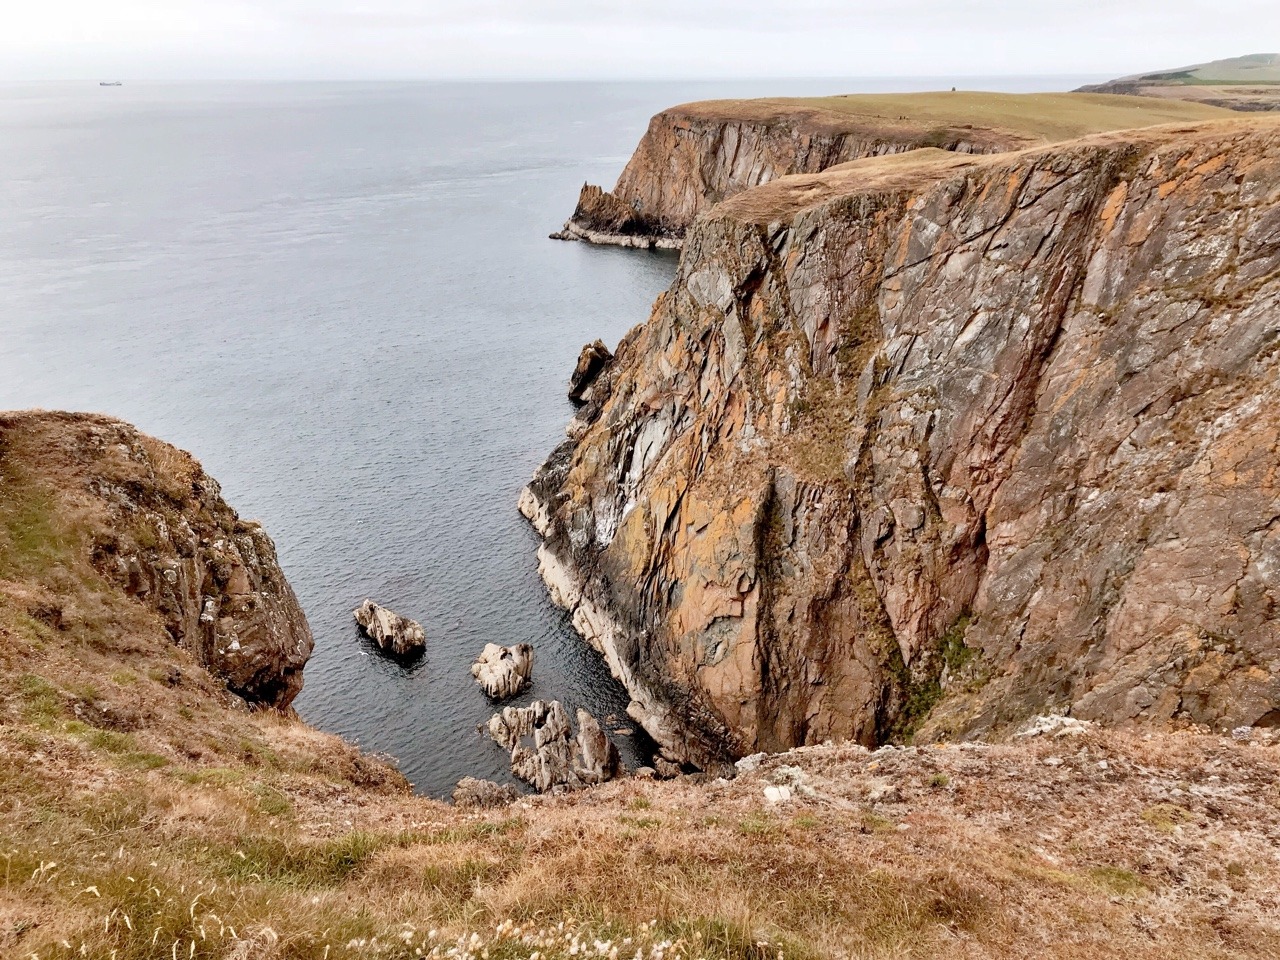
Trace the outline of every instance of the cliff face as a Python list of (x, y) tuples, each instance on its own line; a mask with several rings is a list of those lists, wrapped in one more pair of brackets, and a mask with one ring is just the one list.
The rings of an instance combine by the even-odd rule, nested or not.
[(1074, 94), (1006, 94), (955, 91), (929, 94), (857, 95), (819, 98), (712, 101), (686, 104), (656, 114), (611, 193), (589, 184), (583, 187), (574, 214), (555, 238), (635, 246), (677, 247), (696, 216), (721, 201), (785, 175), (815, 173), (849, 161), (933, 147), (967, 155), (1005, 152), (1098, 132), (1230, 115), (1209, 106), (1133, 97)]
[(665, 111), (655, 116), (611, 193), (589, 184), (583, 186), (575, 212), (557, 237), (636, 246), (676, 247), (697, 215), (722, 200), (787, 174), (817, 173), (833, 165), (865, 157), (888, 155), (925, 147), (941, 148), (966, 153), (1001, 152), (1029, 144), (1031, 139), (1010, 133), (967, 129), (958, 124), (929, 128), (882, 123), (847, 129), (823, 111), (797, 109), (776, 111), (758, 116), (717, 116), (713, 105), (694, 104)]
[(191, 456), (116, 420), (100, 416), (35, 412), (0, 414), (0, 594), (19, 619), (28, 617), (58, 632), (84, 633), (93, 644), (134, 643), (159, 631), (249, 702), (286, 708), (302, 688), (302, 670), (313, 649), (313, 639), (302, 610), (277, 563), (273, 543), (258, 524), (242, 520), (222, 499), (218, 485)]
[(1110, 721), (1175, 719), (1228, 726), (1280, 722), (1280, 623), (1275, 619), (1280, 548), (1280, 140), (1275, 123), (1243, 121), (1097, 138), (1000, 157), (967, 158), (930, 151), (784, 179), (720, 205), (691, 230), (676, 280), (647, 323), (630, 332), (561, 446), (522, 495), (521, 508), (545, 537), (539, 563), (552, 595), (633, 693), (632, 713), (674, 757), (706, 766), (726, 757), (840, 736), (868, 743), (921, 725), (924, 735), (970, 735), (1049, 709)]

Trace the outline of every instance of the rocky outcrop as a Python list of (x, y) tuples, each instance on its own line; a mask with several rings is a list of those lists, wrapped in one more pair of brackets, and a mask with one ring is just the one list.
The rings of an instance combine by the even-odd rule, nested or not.
[(630, 711), (674, 760), (699, 764), (835, 737), (873, 744), (916, 728), (925, 736), (972, 736), (1046, 711), (1111, 722), (1177, 720), (1231, 727), (1272, 722), (1280, 705), (1280, 627), (1275, 569), (1280, 559), (1280, 125), (1246, 120), (1105, 136), (993, 158), (928, 152), (843, 165), (819, 175), (785, 178), (721, 204), (691, 231), (674, 285), (617, 349), (605, 399), (543, 466), (520, 500), (544, 538), (538, 566), (551, 594), (631, 693)]
[(425, 633), (420, 624), (415, 621), (401, 616), (367, 598), (353, 613), (353, 618), (368, 636), (376, 642), (381, 649), (402, 657), (419, 655), (425, 648)]
[(613, 360), (613, 356), (601, 339), (582, 347), (577, 364), (570, 378), (568, 398), (577, 405), (589, 402), (594, 394), (593, 388), (600, 376)]
[(695, 217), (722, 201), (785, 175), (819, 172), (844, 162), (931, 147), (970, 155), (1004, 152), (1093, 132), (1212, 116), (1210, 108), (1134, 98), (1051, 94), (1024, 95), (956, 91), (949, 94), (861, 95), (822, 98), (703, 101), (674, 107), (654, 116), (612, 192), (584, 184), (574, 213), (555, 238), (637, 247), (677, 248)]
[(484, 648), (480, 656), (472, 665), (471, 672), (486, 694), (493, 699), (507, 699), (521, 692), (530, 683), (533, 663), (533, 649), (530, 644), (522, 643), (507, 648), (490, 642)]
[(695, 103), (669, 109), (653, 117), (646, 132), (611, 193), (591, 184), (584, 184), (574, 213), (555, 238), (639, 247), (678, 248), (687, 228), (698, 214), (730, 196), (788, 174), (818, 172), (836, 164), (868, 156), (887, 155), (931, 145), (966, 152), (1006, 151), (1031, 141), (988, 132), (941, 127), (929, 130), (839, 116), (828, 111), (775, 101), (776, 106), (763, 108), (763, 102), (742, 105), (725, 102)]
[(519, 795), (514, 787), (504, 784), (500, 785), (492, 782), (471, 777), (464, 777), (458, 782), (452, 795), (452, 800), (455, 806), (466, 809), (479, 809), (494, 808), (506, 806), (518, 799)]
[(568, 713), (559, 701), (546, 702), (539, 700), (525, 708), (508, 707), (490, 719), (487, 729), (493, 740), (510, 753), (513, 774), (543, 793), (578, 789), (611, 779), (622, 771), (617, 747), (608, 739), (592, 716), (582, 709), (577, 712), (579, 732), (575, 739)]
[(312, 635), (304, 615), (277, 562), (273, 542), (256, 522), (241, 519), (222, 499), (219, 486), (190, 455), (109, 417), (81, 414), (24, 412), (0, 414), (0, 500), (17, 513), (14, 528), (20, 535), (1, 544), (0, 580), (26, 583), (21, 592), (34, 616), (64, 628), (72, 617), (84, 619), (88, 605), (113, 603), (103, 592), (103, 582), (160, 621), (169, 638), (226, 683), (227, 688), (248, 702), (286, 709), (301, 689), (303, 668), (313, 649)]

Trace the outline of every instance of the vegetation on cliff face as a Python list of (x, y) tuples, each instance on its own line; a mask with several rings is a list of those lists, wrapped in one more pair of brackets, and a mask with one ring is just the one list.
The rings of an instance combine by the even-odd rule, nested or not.
[(591, 185), (584, 186), (574, 214), (557, 237), (630, 245), (676, 246), (697, 215), (719, 202), (784, 175), (819, 172), (834, 165), (863, 158), (931, 148), (973, 154), (1001, 152), (1108, 131), (1229, 116), (1229, 112), (1211, 106), (1137, 97), (1073, 94), (1011, 94), (980, 92), (946, 92), (903, 94), (865, 94), (828, 97), (706, 101), (671, 108), (655, 116), (611, 194)]
[[(833, 737), (876, 743), (894, 728), (933, 737), (975, 735), (1051, 708), (1110, 722), (1149, 720), (1229, 726), (1274, 723), (1280, 696), (1275, 578), (1280, 493), (1274, 468), (1280, 424), (1274, 314), (1280, 307), (1280, 157), (1275, 122), (1240, 120), (1111, 134), (1003, 156), (968, 157), (934, 151), (856, 161), (816, 174), (783, 178), (719, 204), (689, 234), (676, 283), (617, 350), (608, 397), (581, 419), (524, 499), (545, 533), (542, 569), (557, 598), (634, 694), (634, 714), (677, 759), (712, 765), (730, 756)], [(974, 661), (944, 671), (944, 648)], [(896, 651), (877, 640), (888, 627)], [(967, 616), (961, 642), (949, 634)]]

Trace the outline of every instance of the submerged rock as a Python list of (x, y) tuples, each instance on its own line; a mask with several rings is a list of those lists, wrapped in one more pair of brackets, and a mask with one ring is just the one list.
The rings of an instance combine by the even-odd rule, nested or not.
[(579, 709), (577, 715), (580, 732), (575, 739), (568, 713), (560, 702), (539, 700), (524, 708), (508, 707), (490, 719), (487, 728), (491, 738), (510, 753), (513, 774), (543, 793), (578, 789), (614, 778), (622, 771), (617, 750), (588, 712)]
[(489, 642), (484, 648), (480, 656), (472, 665), (471, 672), (487, 695), (495, 699), (507, 699), (519, 693), (530, 682), (533, 662), (533, 647), (524, 642), (507, 648)]
[(353, 617), (365, 632), (383, 649), (400, 656), (407, 656), (419, 653), (425, 649), (425, 634), (422, 627), (417, 622), (399, 615), (367, 598), (353, 613)]
[(465, 777), (458, 781), (452, 796), (454, 805), (461, 808), (488, 808), (505, 806), (515, 801), (520, 795), (512, 786), (471, 777)]
[(582, 348), (577, 364), (570, 378), (568, 398), (572, 401), (580, 404), (588, 402), (592, 399), (592, 388), (601, 373), (613, 360), (613, 355), (601, 340), (596, 340)]

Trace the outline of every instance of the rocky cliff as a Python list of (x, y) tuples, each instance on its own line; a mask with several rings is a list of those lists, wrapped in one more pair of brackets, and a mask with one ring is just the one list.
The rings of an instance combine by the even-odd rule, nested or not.
[(1204, 119), (1216, 114), (1213, 108), (1130, 97), (1059, 94), (1029, 95), (955, 92), (939, 94), (856, 95), (824, 98), (711, 101), (687, 104), (658, 113), (653, 119), (611, 193), (589, 184), (583, 186), (575, 212), (555, 238), (634, 246), (677, 247), (695, 216), (722, 200), (785, 175), (817, 172), (854, 159), (895, 154), (922, 148), (937, 148), (968, 154), (1003, 152), (1094, 132), (1182, 120)]
[(973, 735), (1047, 709), (1105, 721), (1180, 720), (1227, 726), (1280, 723), (1280, 586), (1280, 123), (1242, 120), (1101, 136), (1002, 156), (968, 157), (936, 151), (844, 164), (819, 175), (786, 177), (719, 205), (691, 229), (675, 283), (619, 348), (568, 435), (521, 496), (521, 508), (545, 537), (539, 564), (551, 594), (633, 694), (632, 712), (673, 758), (708, 766), (734, 756), (838, 737), (870, 744), (913, 730), (932, 737)]
[(303, 612), (278, 565), (272, 541), (257, 523), (243, 520), (222, 499), (218, 485), (191, 456), (114, 419), (94, 415), (28, 412), (0, 414), (0, 600), (15, 624), (79, 639), (101, 649), (117, 643), (143, 650), (150, 635), (166, 636), (248, 702), (286, 709), (302, 687), (302, 672), (314, 642)]

